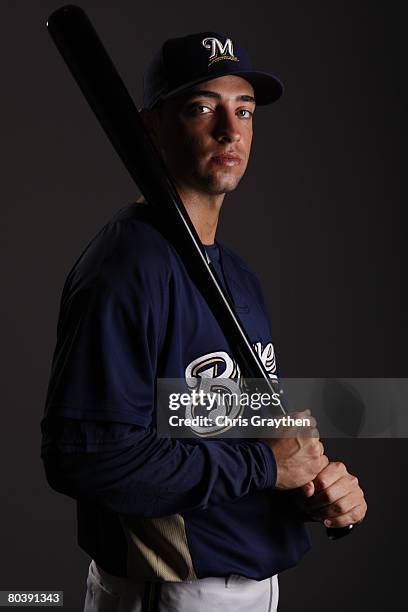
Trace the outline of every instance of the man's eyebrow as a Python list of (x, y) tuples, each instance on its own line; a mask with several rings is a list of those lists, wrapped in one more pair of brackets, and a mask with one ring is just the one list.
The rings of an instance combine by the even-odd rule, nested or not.
[[(220, 99), (223, 97), (217, 92), (206, 90), (192, 90), (190, 93), (189, 98), (204, 97), (214, 98), (216, 99)], [(246, 94), (236, 96), (236, 101), (251, 102), (255, 104), (255, 97)]]

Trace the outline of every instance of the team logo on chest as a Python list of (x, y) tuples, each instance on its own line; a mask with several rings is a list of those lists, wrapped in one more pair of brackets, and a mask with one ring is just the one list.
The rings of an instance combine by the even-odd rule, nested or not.
[(240, 61), (234, 54), (232, 39), (228, 38), (226, 39), (224, 44), (218, 39), (214, 37), (208, 37), (204, 39), (203, 38), (202, 43), (205, 48), (211, 50), (211, 53), (209, 57), (209, 66), (218, 61), (223, 60), (236, 61)]

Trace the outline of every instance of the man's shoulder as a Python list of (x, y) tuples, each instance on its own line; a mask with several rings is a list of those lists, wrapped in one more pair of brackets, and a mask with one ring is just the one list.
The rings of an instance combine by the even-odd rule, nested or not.
[(168, 259), (169, 243), (160, 230), (160, 221), (159, 212), (152, 206), (141, 203), (131, 203), (118, 210), (102, 229), (103, 238), (108, 248), (108, 252), (110, 256), (116, 255), (127, 258), (131, 255), (141, 254), (141, 256), (145, 255), (147, 260)]
[(148, 277), (165, 274), (170, 265), (169, 252), (169, 243), (159, 231), (155, 218), (156, 212), (146, 205), (131, 203), (118, 210), (104, 225), (90, 241), (78, 258), (69, 272), (67, 279), (67, 284), (74, 284), (83, 286), (105, 281), (116, 285), (129, 280), (137, 274), (142, 274)]

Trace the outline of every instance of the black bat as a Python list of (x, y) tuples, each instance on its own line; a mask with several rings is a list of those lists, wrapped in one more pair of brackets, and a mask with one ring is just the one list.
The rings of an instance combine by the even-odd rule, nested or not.
[[(47, 28), (54, 42), (116, 151), (148, 203), (161, 211), (171, 223), (171, 234), (168, 238), (176, 249), (220, 325), (227, 340), (233, 350), (244, 377), (261, 380), (263, 387), (273, 394), (277, 392), (279, 381), (270, 378), (235, 313), (230, 299), (222, 287), (170, 176), (160, 156), (154, 146), (131, 97), (89, 19), (80, 7), (68, 4), (52, 13), (47, 22)], [(327, 528), (329, 539), (337, 539), (351, 532), (353, 525), (342, 528)], [(280, 403), (282, 414), (287, 415), (284, 405)]]

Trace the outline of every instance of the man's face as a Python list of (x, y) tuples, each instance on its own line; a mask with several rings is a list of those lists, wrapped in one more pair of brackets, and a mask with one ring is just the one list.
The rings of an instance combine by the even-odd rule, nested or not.
[(223, 194), (234, 190), (244, 173), (248, 162), (253, 133), (252, 120), (255, 107), (254, 92), (250, 83), (238, 76), (224, 76), (195, 86), (186, 93), (164, 102), (158, 111), (156, 140), (168, 169), (179, 186), (209, 194)]

